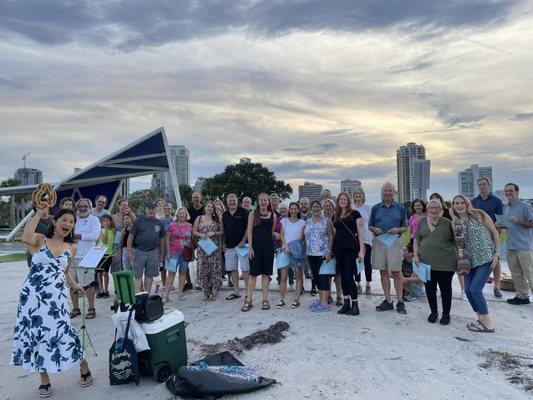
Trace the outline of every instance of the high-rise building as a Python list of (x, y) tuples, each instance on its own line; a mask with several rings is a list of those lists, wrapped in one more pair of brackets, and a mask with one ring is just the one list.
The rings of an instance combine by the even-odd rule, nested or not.
[(39, 184), (43, 182), (43, 178), (42, 171), (32, 168), (20, 168), (16, 170), (14, 178), (21, 182), (19, 184), (23, 186)]
[(430, 166), (429, 162), (421, 162), (417, 160), (426, 160), (426, 153), (423, 145), (418, 145), (413, 142), (411, 142), (397, 150), (397, 163), (398, 199), (401, 203), (414, 200), (415, 198), (419, 197), (425, 200), (427, 197), (427, 190), (429, 187), (429, 170)]
[(353, 194), (356, 189), (361, 187), (361, 181), (352, 179), (345, 179), (340, 182), (341, 190), (341, 192), (347, 192), (349, 196), (351, 201), (353, 201)]
[(299, 188), (299, 199), (303, 198), (301, 197), (306, 197), (310, 199), (310, 201), (316, 200), (320, 200), (320, 195), (323, 189), (323, 187), (324, 186), (309, 182), (304, 182), (304, 185), (300, 185)]
[(203, 177), (198, 177), (193, 188), (193, 191), (201, 194), (203, 189), (203, 186), (207, 178)]
[(249, 164), (251, 163), (251, 159), (247, 157), (244, 157), (240, 159), (239, 164)]
[(475, 164), (458, 173), (458, 188), (459, 192), (470, 199), (478, 195), (479, 191), (477, 185), (477, 180), (483, 177), (488, 178), (492, 183), (492, 167), (481, 167), (477, 164)]
[[(190, 161), (190, 156), (189, 149), (182, 145), (170, 145), (170, 151), (171, 165), (174, 169), (177, 177), (178, 185), (185, 184), (189, 185)], [(162, 190), (166, 198), (171, 199), (174, 195), (170, 173), (168, 172), (154, 174), (152, 178), (152, 189), (157, 190)]]

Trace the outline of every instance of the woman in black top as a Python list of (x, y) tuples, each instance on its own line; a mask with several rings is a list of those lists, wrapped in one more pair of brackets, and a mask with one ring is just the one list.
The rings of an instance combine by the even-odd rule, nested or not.
[(274, 254), (274, 234), (277, 218), (270, 205), (270, 199), (267, 194), (261, 193), (258, 198), (258, 206), (256, 210), (250, 212), (248, 218), (247, 238), (249, 245), (250, 272), (247, 289), (247, 294), (244, 305), (242, 306), (241, 311), (248, 311), (253, 307), (252, 298), (258, 276), (262, 275), (262, 291), (263, 295), (262, 308), (264, 310), (270, 309), (268, 297), (269, 284), (273, 270)]
[(344, 298), (344, 304), (338, 312), (339, 314), (358, 315), (359, 311), (357, 299), (357, 289), (354, 277), (357, 272), (357, 258), (361, 263), (364, 259), (365, 253), (365, 248), (364, 241), (358, 239), (363, 237), (363, 220), (361, 215), (357, 210), (352, 210), (348, 193), (342, 192), (337, 197), (336, 203), (335, 218), (333, 223), (335, 230), (333, 248), (337, 267), (341, 276), (341, 281)]

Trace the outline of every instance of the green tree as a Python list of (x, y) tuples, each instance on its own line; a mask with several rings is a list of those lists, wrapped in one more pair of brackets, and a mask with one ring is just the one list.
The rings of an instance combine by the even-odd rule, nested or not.
[(179, 187), (180, 195), (183, 207), (187, 207), (190, 205), (191, 199), (193, 193), (193, 189), (187, 184), (180, 184)]
[(164, 197), (161, 190), (143, 189), (145, 190), (138, 190), (130, 194), (128, 198), (129, 206), (132, 211), (137, 214), (144, 209), (148, 201), (155, 201), (159, 198)]
[(409, 217), (411, 216), (411, 206), (412, 202), (410, 201), (407, 201), (403, 202), (403, 204), (405, 208), (406, 212)]
[[(3, 221), (9, 221), (9, 227), (13, 227), (16, 225), (15, 204), (16, 202), (21, 200), (25, 196), (9, 196), (9, 203), (4, 203), (2, 200), (2, 205), (1, 216)], [(21, 182), (14, 178), (10, 178), (5, 180), (0, 183), (0, 187), (7, 187), (20, 186)]]
[(228, 165), (223, 172), (216, 175), (206, 180), (203, 187), (202, 194), (208, 198), (212, 199), (219, 198), (224, 199), (228, 194), (233, 193), (237, 195), (240, 200), (247, 195), (254, 201), (260, 193), (278, 193), (281, 198), (288, 198), (292, 193), (292, 189), (290, 185), (281, 180), (277, 180), (273, 172), (259, 163), (242, 164)]

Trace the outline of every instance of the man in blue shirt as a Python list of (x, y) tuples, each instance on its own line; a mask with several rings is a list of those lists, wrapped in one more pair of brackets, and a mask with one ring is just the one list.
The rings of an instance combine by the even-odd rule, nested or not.
[[(394, 201), (394, 196), (395, 188), (392, 183), (388, 182), (383, 185), (381, 190), (382, 200), (381, 202), (373, 206), (369, 221), (369, 229), (375, 236), (373, 243), (371, 259), (373, 269), (380, 269), (381, 281), (385, 296), (385, 300), (375, 308), (379, 311), (394, 310), (393, 303), (391, 300), (389, 273), (391, 271), (398, 300), (396, 308), (397, 312), (404, 314), (406, 313), (405, 306), (402, 300), (403, 291), (402, 274), (403, 248), (403, 243), (401, 239), (401, 234), (407, 230), (408, 223), (405, 209), (403, 205)], [(387, 233), (398, 236), (390, 247), (382, 242), (383, 237), (379, 236)]]
[(504, 215), (511, 224), (507, 231), (508, 235), (507, 246), (507, 260), (515, 288), (516, 294), (514, 298), (506, 300), (509, 304), (516, 305), (530, 304), (529, 295), (529, 291), (533, 292), (533, 211), (532, 207), (524, 202), (519, 200), (519, 186), (513, 183), (509, 183), (504, 187), (505, 195), (508, 200), (508, 204), (504, 208)]
[[(485, 177), (482, 177), (477, 180), (477, 183), (480, 195), (472, 199), (472, 204), (474, 208), (483, 210), (485, 212), (490, 216), (493, 222), (496, 222), (496, 215), (503, 215), (503, 205), (500, 199), (490, 193), (491, 183), (489, 179)], [(494, 281), (494, 294), (496, 298), (503, 298), (502, 294), (500, 290), (501, 268), (499, 260), (493, 271)], [(502, 231), (498, 227), (498, 232)]]

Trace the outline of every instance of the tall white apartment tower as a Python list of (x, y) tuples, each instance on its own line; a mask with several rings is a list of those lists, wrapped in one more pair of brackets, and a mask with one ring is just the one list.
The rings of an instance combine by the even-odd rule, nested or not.
[(458, 173), (458, 192), (471, 199), (478, 195), (477, 180), (482, 177), (488, 178), (492, 182), (492, 166), (481, 167), (477, 164), (475, 164)]
[[(170, 145), (170, 151), (171, 165), (175, 170), (179, 186), (180, 184), (189, 184), (190, 165), (190, 156), (189, 149), (182, 145)], [(165, 197), (169, 198), (169, 199), (173, 197), (173, 191), (171, 178), (169, 172), (154, 174), (152, 180), (152, 189), (158, 189), (163, 190)]]
[(405, 145), (400, 147), (397, 151), (397, 179), (398, 201), (401, 203), (414, 200), (415, 198), (420, 197), (426, 200), (427, 196), (427, 190), (429, 187), (429, 170), (430, 166), (429, 162), (422, 162), (427, 159), (424, 145), (418, 145), (414, 142), (410, 142)]

